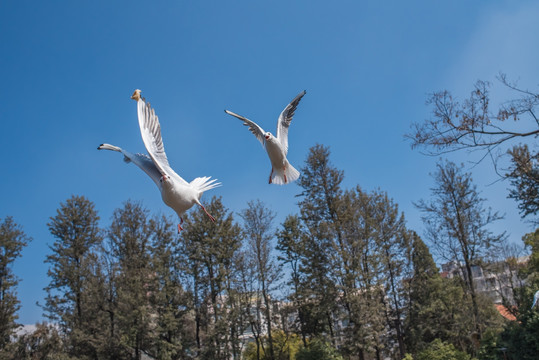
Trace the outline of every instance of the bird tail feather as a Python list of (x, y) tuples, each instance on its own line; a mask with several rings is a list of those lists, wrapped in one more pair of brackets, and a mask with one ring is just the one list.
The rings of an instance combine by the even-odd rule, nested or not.
[[(283, 169), (273, 169), (272, 183), (275, 184), (279, 185), (283, 185), (289, 183), (290, 183), (298, 179), (300, 175), (300, 172), (294, 168), (291, 164), (288, 163), (284, 172)], [(286, 182), (285, 179), (285, 174), (286, 176)]]
[(205, 177), (200, 177), (193, 179), (190, 183), (193, 187), (199, 191), (200, 195), (204, 192), (213, 189), (222, 185), (221, 183), (217, 182), (217, 179), (211, 179), (210, 175)]

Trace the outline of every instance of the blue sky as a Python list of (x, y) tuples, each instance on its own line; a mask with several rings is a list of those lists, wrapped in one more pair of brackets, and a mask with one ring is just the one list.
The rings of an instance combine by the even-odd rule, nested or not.
[[(460, 98), (466, 97), (477, 79), (493, 81), (501, 70), (526, 87), (537, 90), (539, 47), (539, 3), (532, 1), (270, 1), (90, 1), (5, 1), (0, 2), (0, 103), (2, 107), (0, 139), (4, 153), (0, 181), (0, 218), (10, 215), (33, 239), (13, 268), (21, 280), (17, 293), (22, 303), (19, 322), (29, 324), (41, 320), (41, 309), (34, 304), (44, 297), (47, 267), (43, 262), (53, 241), (46, 224), (59, 206), (73, 194), (84, 195), (96, 204), (104, 226), (109, 225), (111, 213), (129, 199), (140, 201), (153, 212), (174, 216), (173, 211), (164, 205), (153, 182), (135, 166), (123, 164), (120, 154), (95, 150), (104, 141), (134, 152), (145, 152), (136, 120), (136, 103), (128, 98), (137, 87), (155, 108), (160, 119), (164, 143), (172, 167), (187, 180), (208, 174), (219, 179), (224, 185), (203, 195), (203, 200), (217, 194), (231, 211), (241, 211), (249, 200), (259, 199), (278, 214), (277, 221), (294, 212), (300, 188), (294, 184), (283, 187), (267, 185), (270, 164), (261, 146), (240, 122), (222, 112), (225, 108), (254, 120), (266, 130), (274, 132), (278, 115), (290, 100), (303, 89), (308, 90), (297, 110), (289, 134), (289, 161), (301, 169), (310, 147), (318, 143), (331, 147), (333, 164), (345, 172), (344, 187), (359, 185), (366, 190), (382, 189), (399, 204), (411, 228), (422, 234), (420, 215), (411, 202), (428, 197), (437, 158), (422, 155), (403, 138), (413, 122), (428, 118), (427, 93), (447, 88)], [(469, 168), (488, 205), (506, 214), (506, 218), (491, 229), (495, 231), (507, 230), (515, 243), (532, 228), (520, 219), (514, 201), (506, 199), (508, 183), (490, 184), (495, 176), (489, 163)], [(450, 158), (457, 162), (467, 162), (478, 154), (454, 153)], [(504, 90), (495, 88), (493, 98), (503, 98)]]

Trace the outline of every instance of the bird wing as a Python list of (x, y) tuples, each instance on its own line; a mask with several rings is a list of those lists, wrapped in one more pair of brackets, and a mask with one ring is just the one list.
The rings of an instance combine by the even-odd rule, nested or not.
[(277, 138), (281, 144), (284, 150), (286, 155), (288, 151), (288, 129), (290, 125), (295, 111), (299, 103), (302, 98), (306, 93), (305, 89), (304, 91), (297, 95), (286, 107), (282, 112), (279, 117), (277, 127)]
[(162, 175), (152, 160), (148, 155), (139, 153), (135, 154), (129, 154), (129, 157), (126, 155), (124, 150), (124, 156), (136, 165), (141, 169), (148, 175), (149, 175), (156, 185), (161, 189), (161, 184), (160, 179)]
[(537, 291), (534, 296), (532, 307), (533, 309), (539, 300), (539, 291)]
[(137, 103), (138, 117), (141, 134), (144, 144), (155, 166), (161, 175), (168, 175), (185, 184), (189, 184), (174, 171), (170, 166), (165, 152), (161, 134), (160, 124), (157, 115), (148, 102), (147, 104), (144, 98), (138, 98)]
[(252, 121), (240, 115), (239, 115), (227, 110), (225, 110), (226, 113), (239, 119), (243, 121), (243, 125), (248, 126), (250, 131), (253, 133), (263, 146), (265, 146), (265, 138), (264, 136), (265, 132), (259, 125)]

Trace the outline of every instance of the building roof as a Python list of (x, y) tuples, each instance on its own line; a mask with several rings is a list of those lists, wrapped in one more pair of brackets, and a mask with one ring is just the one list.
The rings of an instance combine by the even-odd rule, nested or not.
[(495, 304), (495, 306), (497, 310), (502, 316), (508, 320), (512, 321), (516, 321), (516, 317), (504, 306), (500, 304)]

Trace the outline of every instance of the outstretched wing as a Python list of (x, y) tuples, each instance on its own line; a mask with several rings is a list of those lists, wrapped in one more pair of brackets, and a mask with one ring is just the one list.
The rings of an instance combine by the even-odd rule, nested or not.
[(265, 131), (258, 125), (254, 122), (244, 117), (227, 110), (225, 110), (226, 113), (239, 119), (242, 120), (244, 125), (249, 127), (249, 130), (255, 135), (257, 139), (261, 142), (262, 146), (265, 146), (265, 136), (264, 138)]
[(160, 124), (157, 115), (148, 102), (147, 104), (144, 98), (138, 98), (137, 103), (138, 117), (141, 134), (144, 144), (155, 166), (162, 175), (168, 175), (175, 178), (181, 182), (187, 184), (187, 182), (176, 173), (170, 166), (165, 152), (161, 134)]
[(285, 154), (287, 154), (288, 148), (288, 129), (292, 120), (295, 111), (299, 103), (302, 98), (306, 93), (305, 89), (304, 91), (297, 95), (286, 107), (282, 112), (279, 117), (277, 127), (277, 138), (281, 144), (284, 150)]

